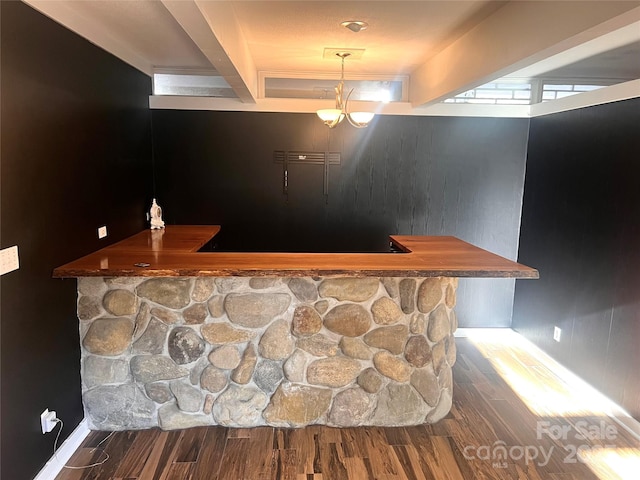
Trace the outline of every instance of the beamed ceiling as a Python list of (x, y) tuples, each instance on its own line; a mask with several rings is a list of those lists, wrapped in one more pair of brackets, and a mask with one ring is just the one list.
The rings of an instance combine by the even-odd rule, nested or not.
[[(595, 72), (615, 78), (639, 77), (640, 1), (348, 1), (304, 1), (102, 0), (24, 0), (28, 4), (149, 75), (159, 71), (213, 71), (224, 78), (234, 91), (237, 104), (251, 105), (265, 101), (261, 83), (264, 76), (275, 75), (286, 78), (339, 78), (340, 59), (322, 56), (326, 48), (364, 50), (361, 58), (347, 60), (347, 78), (404, 78), (408, 87), (406, 99), (411, 108), (423, 108), (492, 80), (509, 75), (532, 78), (551, 71), (557, 77)], [(368, 22), (368, 29), (355, 33), (339, 25), (348, 19)], [(272, 109), (285, 111), (293, 105), (289, 100)], [(623, 52), (612, 56), (611, 51)]]

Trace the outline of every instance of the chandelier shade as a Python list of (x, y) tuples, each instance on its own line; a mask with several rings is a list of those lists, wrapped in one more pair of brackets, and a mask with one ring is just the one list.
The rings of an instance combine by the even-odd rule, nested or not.
[(349, 121), (356, 123), (361, 126), (365, 126), (374, 118), (374, 113), (370, 112), (353, 112), (349, 114)]
[(343, 120), (345, 115), (341, 109), (321, 109), (316, 112), (317, 114), (324, 123), (329, 126), (335, 126)]

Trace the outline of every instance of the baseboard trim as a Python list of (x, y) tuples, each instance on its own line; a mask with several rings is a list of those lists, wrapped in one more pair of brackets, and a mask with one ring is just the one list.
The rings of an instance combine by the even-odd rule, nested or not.
[(69, 436), (62, 444), (55, 453), (44, 466), (33, 480), (55, 480), (56, 476), (61, 472), (64, 466), (79, 447), (91, 431), (88, 427), (87, 420), (83, 419)]

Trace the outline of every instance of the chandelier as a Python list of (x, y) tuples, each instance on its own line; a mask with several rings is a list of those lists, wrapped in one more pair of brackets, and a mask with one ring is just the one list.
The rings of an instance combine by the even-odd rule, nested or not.
[(345, 59), (351, 54), (347, 52), (343, 53), (336, 53), (336, 56), (340, 57), (342, 62), (341, 77), (339, 84), (335, 87), (336, 99), (336, 107), (333, 109), (321, 109), (316, 112), (325, 125), (330, 128), (334, 128), (346, 118), (351, 125), (357, 128), (365, 128), (374, 117), (374, 113), (368, 112), (348, 112), (348, 100), (355, 89), (351, 89), (345, 99), (344, 94), (344, 65)]

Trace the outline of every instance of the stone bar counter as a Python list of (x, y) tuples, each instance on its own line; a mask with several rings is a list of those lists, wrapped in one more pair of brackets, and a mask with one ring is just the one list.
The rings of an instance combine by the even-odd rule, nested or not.
[(80, 326), (83, 405), (90, 428), (100, 430), (121, 430), (159, 427), (166, 430), (212, 425), (235, 427), (275, 426), (296, 427), (317, 424), (345, 427), (365, 425), (395, 426), (437, 422), (449, 412), (452, 402), (452, 370), (456, 357), (454, 336), (457, 277), (537, 278), (537, 271), (450, 237), (393, 236), (390, 241), (404, 253), (246, 253), (198, 252), (220, 229), (216, 226), (168, 226), (163, 230), (148, 230), (54, 270), (54, 278), (78, 278), (77, 312)]

